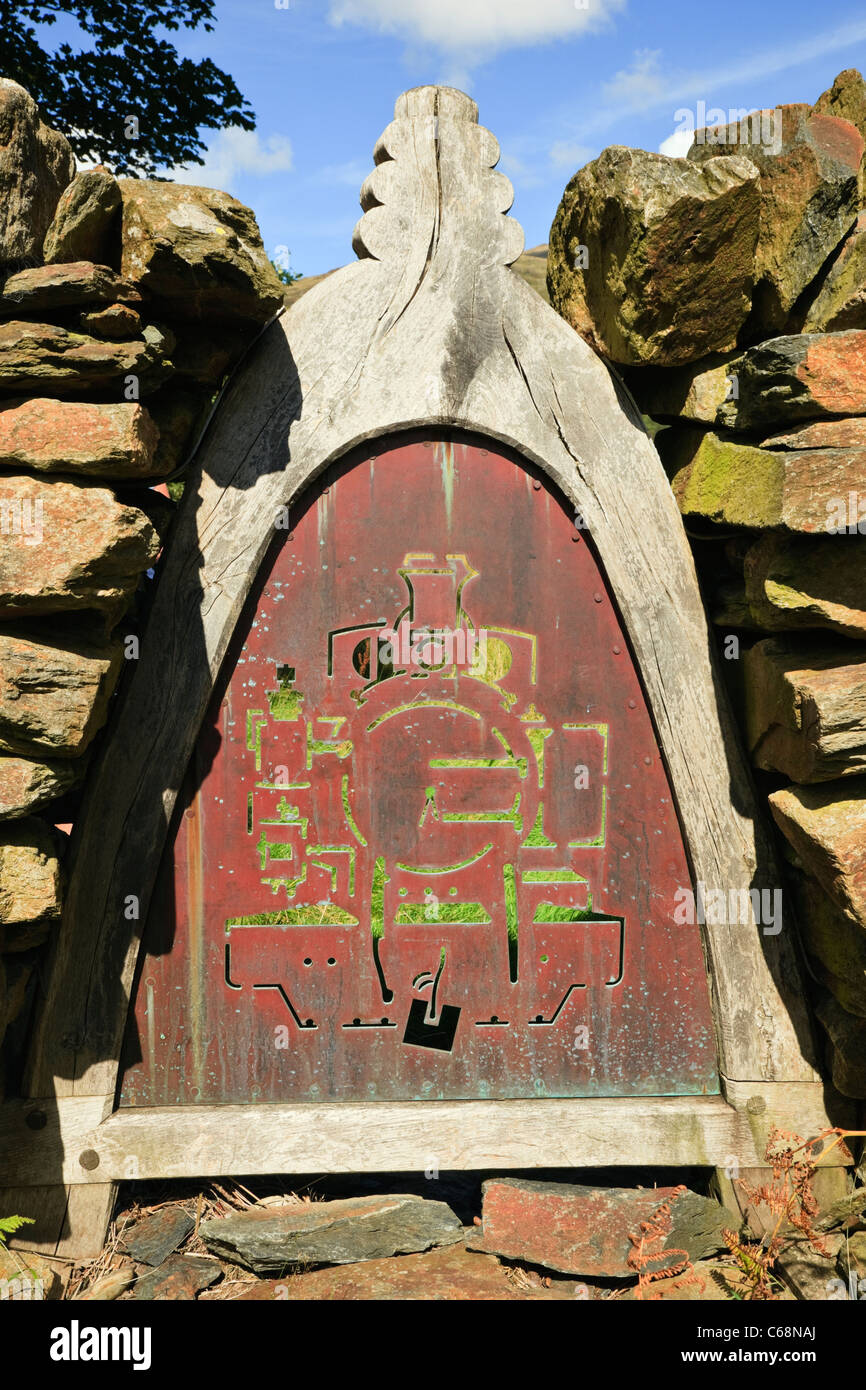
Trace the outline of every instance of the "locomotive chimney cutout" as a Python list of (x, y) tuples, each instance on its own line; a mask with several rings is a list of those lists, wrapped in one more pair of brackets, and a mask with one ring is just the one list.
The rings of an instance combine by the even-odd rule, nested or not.
[[(791, 920), (755, 921), (755, 906), (781, 882), (714, 679), (707, 628), (687, 540), (663, 469), (630, 398), (588, 345), (510, 268), (524, 245), (494, 136), (478, 124), (475, 102), (452, 88), (409, 90), (377, 145), (353, 242), (359, 260), (321, 282), (268, 328), (221, 403), (182, 503), (137, 664), (88, 792), (64, 924), (31, 1056), (13, 1185), (63, 1186), (78, 1249), (99, 1246), (115, 1183), (124, 1177), (422, 1169), (434, 1152), (440, 1169), (761, 1163), (772, 1123), (813, 1134), (827, 1123)], [(57, 1123), (27, 1131), (27, 1113), (50, 1107)]]

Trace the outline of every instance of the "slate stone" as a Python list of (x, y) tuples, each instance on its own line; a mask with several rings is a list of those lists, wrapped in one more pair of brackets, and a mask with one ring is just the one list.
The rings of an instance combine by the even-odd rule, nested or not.
[(5, 756), (0, 755), (0, 821), (20, 817), (31, 813), (64, 793), (77, 783), (83, 775), (84, 769), (73, 762), (50, 761), (44, 762), (26, 758)]
[[(842, 118), (855, 125), (866, 142), (866, 83), (858, 70), (851, 68), (838, 74), (831, 87), (824, 92), (815, 104), (813, 110)], [(866, 204), (866, 152), (865, 150), (860, 170), (861, 205)]]
[(777, 639), (765, 639), (743, 653), (747, 743), (754, 765), (764, 770), (778, 770), (797, 783), (822, 782), (866, 772), (866, 648), (843, 643), (810, 645)]
[(200, 1223), (199, 1233), (208, 1249), (223, 1258), (235, 1261), (257, 1272), (283, 1271), (293, 1265), (342, 1264), (371, 1260), (400, 1253), (419, 1252), (438, 1245), (454, 1243), (462, 1239), (462, 1225), (452, 1210), (444, 1203), (409, 1195), (364, 1197), (250, 1211)]
[(642, 412), (658, 420), (678, 419), (709, 424), (721, 423), (722, 408), (731, 395), (733, 377), (740, 352), (714, 354), (688, 365), (677, 367), (647, 367), (624, 369), (624, 377)]
[(118, 299), (139, 302), (141, 297), (134, 286), (122, 280), (112, 269), (86, 261), (31, 267), (5, 279), (0, 297), (0, 313), (22, 314), (43, 313), (94, 304), (109, 304)]
[(120, 303), (112, 303), (103, 308), (82, 314), (80, 320), (81, 327), (87, 332), (103, 339), (113, 341), (133, 339), (141, 335), (142, 327), (140, 315), (128, 305)]
[(122, 272), (171, 318), (264, 324), (282, 304), (282, 286), (266, 254), (253, 213), (227, 193), (202, 187), (149, 180), (120, 179), (122, 200), (123, 235)]
[(591, 1291), (574, 1280), (553, 1278), (547, 1288), (537, 1273), (509, 1269), (493, 1257), (469, 1251), (460, 1243), (423, 1253), (371, 1260), (362, 1263), (321, 1269), (280, 1279), (255, 1281), (236, 1301), (560, 1301), (591, 1297)]
[(672, 487), (683, 515), (751, 529), (783, 528), (796, 532), (827, 534), (839, 524), (841, 498), (847, 526), (849, 492), (861, 488), (866, 496), (866, 448), (842, 449), (773, 450), (748, 443), (730, 433), (675, 426), (658, 434), (655, 445), (672, 479)]
[(781, 1252), (775, 1264), (774, 1271), (792, 1291), (797, 1299), (805, 1301), (826, 1301), (839, 1297), (838, 1276), (835, 1265), (836, 1256), (843, 1238), (833, 1235), (823, 1236), (823, 1241), (830, 1254), (826, 1257), (819, 1254), (805, 1240), (793, 1243)]
[(129, 1265), (111, 1270), (98, 1279), (83, 1292), (77, 1295), (75, 1301), (112, 1301), (116, 1299), (130, 1287), (134, 1281), (135, 1275), (133, 1265)]
[(105, 167), (98, 167), (78, 173), (61, 195), (43, 244), (43, 255), (47, 264), (86, 260), (114, 266), (115, 248), (119, 260), (121, 195), (116, 179)]
[(84, 484), (67, 479), (48, 479), (20, 473), (0, 475), (0, 515), (8, 518), (0, 554), (0, 620), (87, 609), (102, 613), (113, 623), (126, 610), (143, 573), (155, 560), (161, 547), (155, 528), (143, 510), (119, 501), (108, 488)]
[(665, 1267), (665, 1250), (685, 1249), (693, 1261), (724, 1248), (723, 1229), (738, 1229), (740, 1220), (713, 1200), (688, 1191), (676, 1196), (673, 1188), (639, 1189), (605, 1188), (498, 1178), (483, 1183), (482, 1224), (467, 1236), (467, 1247), (568, 1273), (590, 1277), (636, 1279), (636, 1270), (628, 1261), (635, 1248), (630, 1236), (639, 1236), (641, 1223), (647, 1222), (664, 1202), (671, 1201), (671, 1216), (665, 1241), (651, 1248), (660, 1252), (660, 1261), (651, 1263), (652, 1270)]
[(678, 365), (733, 348), (751, 307), (760, 206), (759, 174), (756, 166), (740, 154), (712, 160), (704, 166), (620, 146), (608, 149), (574, 176), (566, 188), (551, 229), (548, 262), (548, 284), (552, 306), (598, 351), (618, 363)]
[(826, 112), (816, 113), (804, 104), (789, 104), (764, 113), (765, 121), (753, 115), (738, 123), (696, 133), (686, 158), (691, 162), (709, 162), (720, 156), (738, 155), (751, 161), (760, 173), (760, 228), (756, 251), (753, 310), (749, 325), (751, 340), (783, 332), (793, 306), (853, 225), (859, 206), (859, 178), (864, 149), (864, 139), (854, 124)]
[(858, 536), (792, 536), (768, 532), (746, 550), (742, 563), (743, 585), (724, 588), (713, 611), (713, 622), (723, 626), (756, 627), (771, 632), (810, 629), (825, 629), (862, 640), (866, 637), (866, 541)]
[(222, 1275), (222, 1268), (217, 1260), (205, 1256), (173, 1255), (162, 1264), (138, 1279), (133, 1287), (133, 1297), (137, 1300), (168, 1301), (190, 1301), (195, 1299), (197, 1293), (215, 1283)]
[(34, 818), (7, 822), (0, 831), (0, 923), (20, 923), (59, 916), (61, 908), (61, 889), (60, 868), (53, 836), (44, 822)]
[(35, 397), (28, 400), (0, 405), (0, 464), (9, 467), (21, 467), (41, 472), (54, 472), (121, 479), (153, 476), (157, 470), (154, 459), (161, 434), (146, 408), (134, 402), (103, 403), (63, 401), (42, 397)]
[(795, 851), (798, 860), (839, 906), (847, 909), (859, 920), (866, 923), (866, 777), (858, 777), (816, 786), (788, 786), (769, 795), (770, 807), (777, 826)]
[[(794, 851), (798, 865), (814, 878), (848, 926), (849, 936), (839, 938), (839, 953), (832, 962), (843, 977), (857, 973), (858, 955), (862, 966), (866, 919), (866, 778), (858, 777), (811, 787), (788, 787), (771, 794), (769, 800), (775, 822)], [(824, 979), (831, 988), (816, 991), (815, 1011), (831, 1043), (831, 1067), (833, 1084), (841, 1094), (856, 1099), (866, 1099), (866, 1013), (860, 1001), (863, 996), (863, 980), (837, 993), (858, 1009), (853, 1013), (838, 998), (833, 979)], [(849, 949), (843, 958), (842, 951), (846, 943)], [(804, 932), (808, 943), (809, 928)]]
[(866, 212), (861, 212), (854, 226), (846, 238), (832, 262), (821, 276), (802, 311), (797, 327), (806, 333), (866, 328)]
[(109, 699), (123, 664), (122, 648), (118, 645), (106, 650), (68, 641), (62, 646), (32, 640), (22, 635), (0, 632), (0, 748), (2, 752), (73, 757), (84, 751), (106, 719)]
[(75, 160), (68, 142), (62, 134), (49, 128), (41, 119), (37, 104), (22, 86), (8, 78), (0, 78), (0, 266), (27, 262), (34, 264), (41, 258), (42, 244), (62, 192), (75, 174)]
[(821, 1215), (815, 1223), (817, 1231), (829, 1231), (838, 1228), (846, 1232), (851, 1227), (866, 1224), (866, 1164), (866, 1152), (860, 1158), (854, 1178), (860, 1185), (855, 1187), (854, 1191), (834, 1201)]
[(866, 417), (857, 417), (820, 420), (779, 431), (761, 440), (762, 447), (801, 450), (813, 448), (866, 448)]
[(194, 1228), (196, 1221), (182, 1208), (175, 1205), (167, 1205), (137, 1221), (129, 1235), (124, 1237), (124, 1247), (128, 1255), (136, 1261), (158, 1267), (180, 1246)]
[(79, 395), (109, 387), (120, 396), (125, 376), (137, 376), (140, 393), (144, 395), (164, 382), (171, 373), (163, 335), (150, 324), (140, 340), (109, 342), (55, 325), (19, 320), (10, 320), (0, 324), (0, 394)]
[(790, 335), (773, 338), (745, 352), (736, 364), (737, 396), (719, 409), (718, 417), (732, 428), (749, 429), (772, 425), (789, 425), (798, 421), (831, 416), (854, 416), (866, 414), (866, 330), (852, 329), (840, 332)]

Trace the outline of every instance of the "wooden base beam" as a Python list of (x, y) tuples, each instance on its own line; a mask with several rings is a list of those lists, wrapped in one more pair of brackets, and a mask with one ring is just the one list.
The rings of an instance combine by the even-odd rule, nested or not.
[[(434, 1163), (442, 1170), (499, 1170), (507, 1168), (641, 1166), (728, 1166), (734, 1158), (741, 1168), (762, 1167), (767, 1136), (772, 1125), (782, 1123), (809, 1138), (828, 1124), (820, 1085), (759, 1087), (770, 1102), (736, 1110), (720, 1096), (349, 1104), (270, 1104), (119, 1109), (103, 1120), (105, 1098), (74, 1097), (51, 1102), (16, 1101), (0, 1106), (0, 1185), (105, 1184), (121, 1181), (221, 1175), (422, 1170)], [(837, 1148), (831, 1156), (836, 1165), (846, 1161)], [(45, 1119), (34, 1129), (33, 1111)]]

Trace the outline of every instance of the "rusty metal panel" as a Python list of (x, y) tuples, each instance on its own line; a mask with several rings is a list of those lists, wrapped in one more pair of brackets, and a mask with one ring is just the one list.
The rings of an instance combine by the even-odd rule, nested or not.
[(128, 1035), (122, 1105), (294, 1100), (324, 1101), (716, 1093), (719, 1085), (699, 928), (675, 922), (676, 893), (691, 881), (671, 792), (637, 673), (589, 540), (548, 485), (492, 448), (428, 441), (372, 447), (302, 503), (241, 623), (217, 697), (205, 721), (151, 910)]

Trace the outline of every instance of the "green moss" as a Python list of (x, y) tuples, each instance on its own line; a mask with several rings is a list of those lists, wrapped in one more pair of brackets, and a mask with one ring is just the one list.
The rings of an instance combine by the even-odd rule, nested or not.
[(782, 461), (771, 451), (729, 440), (708, 431), (701, 441), (692, 459), (673, 479), (673, 489), (683, 513), (727, 524), (754, 527), (772, 527), (780, 525), (782, 517), (784, 468)]

